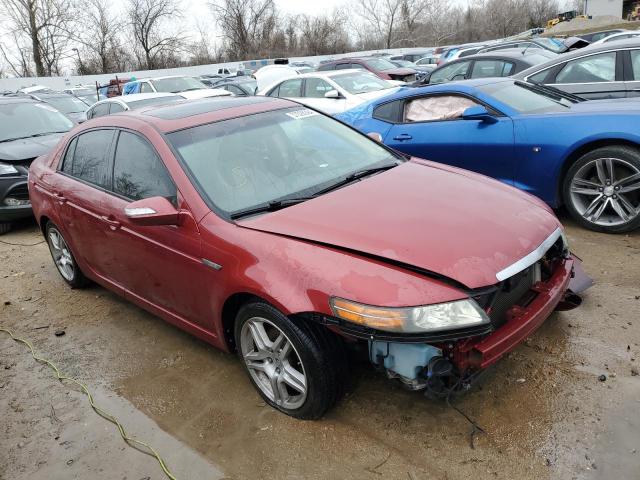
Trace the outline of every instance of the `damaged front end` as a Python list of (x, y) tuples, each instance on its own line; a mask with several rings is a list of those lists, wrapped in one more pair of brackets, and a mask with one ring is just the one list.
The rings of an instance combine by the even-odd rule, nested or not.
[[(508, 276), (492, 287), (468, 293), (471, 301), (481, 309), (485, 322), (471, 322), (454, 329), (443, 329), (421, 333), (404, 333), (386, 332), (358, 325), (351, 321), (344, 322), (334, 318), (332, 322), (343, 334), (367, 341), (369, 360), (389, 377), (400, 381), (410, 390), (423, 390), (431, 397), (443, 397), (456, 390), (468, 388), (472, 380), (477, 374), (497, 361), (521, 343), (545, 322), (554, 310), (567, 310), (580, 306), (581, 300), (578, 294), (593, 284), (582, 269), (580, 260), (569, 253), (564, 236), (559, 233), (534, 257), (529, 259), (529, 265), (513, 274)], [(376, 311), (360, 310), (359, 315), (375, 317)], [(334, 304), (334, 311), (337, 317), (348, 318), (336, 309)], [(469, 312), (462, 312), (468, 316), (474, 316)]]

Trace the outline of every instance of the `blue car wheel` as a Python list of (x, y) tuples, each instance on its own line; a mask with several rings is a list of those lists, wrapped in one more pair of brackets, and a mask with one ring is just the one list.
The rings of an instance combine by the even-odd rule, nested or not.
[(563, 183), (563, 193), (565, 204), (570, 213), (578, 223), (592, 230), (610, 233), (625, 233), (640, 227), (640, 151), (635, 148), (623, 145), (598, 148), (582, 156), (570, 168)]

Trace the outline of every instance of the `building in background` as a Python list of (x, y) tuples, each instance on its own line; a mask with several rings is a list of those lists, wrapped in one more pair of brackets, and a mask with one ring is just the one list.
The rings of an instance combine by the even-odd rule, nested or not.
[(584, 0), (584, 14), (591, 17), (602, 16), (613, 16), (621, 18), (623, 17), (623, 3), (628, 3), (621, 0)]

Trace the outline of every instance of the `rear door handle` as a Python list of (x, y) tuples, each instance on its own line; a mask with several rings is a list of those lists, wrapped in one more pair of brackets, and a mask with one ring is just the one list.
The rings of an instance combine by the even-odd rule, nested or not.
[(400, 141), (404, 141), (411, 140), (412, 138), (412, 136), (408, 134), (402, 133), (404, 134), (400, 134), (392, 138), (395, 140)]
[(110, 215), (111, 216), (103, 216), (101, 217), (104, 222), (108, 225), (111, 230), (115, 230), (119, 228), (122, 224), (118, 221), (114, 219), (116, 218)]

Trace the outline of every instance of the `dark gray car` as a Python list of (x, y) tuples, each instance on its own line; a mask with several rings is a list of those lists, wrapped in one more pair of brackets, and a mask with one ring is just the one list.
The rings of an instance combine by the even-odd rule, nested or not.
[(514, 78), (532, 83), (549, 85), (570, 93), (589, 99), (623, 98), (640, 96), (640, 40), (624, 40), (592, 46), (560, 56), (556, 59), (533, 67), (519, 73)]
[(76, 124), (81, 123), (85, 118), (84, 114), (89, 107), (86, 103), (70, 94), (61, 92), (49, 92), (45, 93), (37, 92), (29, 96), (35, 99), (49, 104), (72, 120)]
[(546, 62), (559, 56), (551, 52), (540, 49), (534, 49), (524, 52), (519, 49), (511, 49), (473, 55), (454, 60), (438, 67), (422, 81), (418, 81), (415, 85), (422, 85), (440, 83), (457, 80), (462, 80), (475, 78), (502, 77), (510, 76), (542, 62)]
[(29, 201), (27, 183), (29, 166), (36, 157), (43, 155), (53, 148), (64, 133), (73, 127), (72, 121), (53, 107), (45, 103), (36, 101), (26, 96), (0, 97), (0, 233), (8, 232), (11, 221), (32, 216), (31, 205)]

